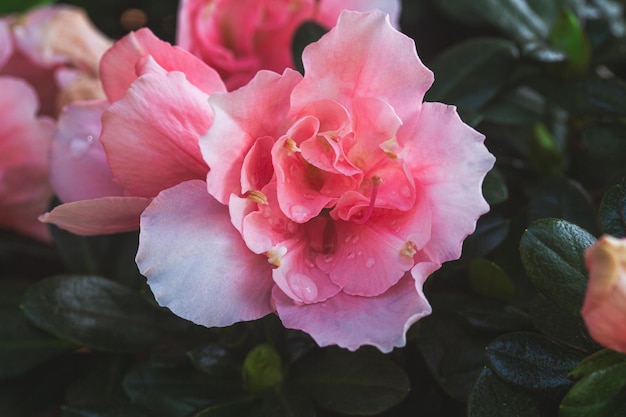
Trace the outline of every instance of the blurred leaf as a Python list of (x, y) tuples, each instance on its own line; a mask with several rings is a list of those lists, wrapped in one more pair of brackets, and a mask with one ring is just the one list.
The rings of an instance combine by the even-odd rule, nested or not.
[(163, 417), (182, 417), (216, 403), (221, 403), (231, 398), (242, 395), (243, 391), (233, 391), (228, 387), (223, 386), (220, 380), (212, 378), (201, 372), (191, 367), (180, 367), (174, 368), (156, 367), (148, 362), (140, 365), (131, 370), (124, 379), (123, 384), (126, 393), (133, 403), (141, 406), (151, 411), (154, 416)]
[(532, 390), (544, 390), (563, 389), (573, 383), (566, 377), (569, 371), (577, 365), (583, 356), (580, 352), (559, 344), (540, 334), (529, 332), (516, 332), (503, 335), (497, 338), (487, 346), (487, 356), (491, 368), (504, 380), (517, 386)]
[(29, 9), (36, 6), (52, 4), (55, 1), (51, 0), (2, 0), (0, 3), (0, 14), (14, 13), (27, 11)]
[(501, 216), (492, 214), (488, 214), (479, 218), (474, 233), (467, 237), (463, 244), (462, 260), (469, 260), (478, 257), (484, 256), (489, 253), (499, 245), (505, 238), (509, 230), (509, 221)]
[(505, 179), (501, 172), (495, 168), (487, 173), (482, 186), (484, 196), (487, 202), (491, 205), (497, 204), (506, 201), (508, 198), (508, 191)]
[(192, 417), (246, 417), (249, 415), (249, 411), (254, 408), (259, 408), (261, 405), (259, 399), (252, 397), (242, 397), (242, 398), (231, 401), (210, 406), (199, 412), (192, 415)]
[(456, 105), (460, 107), (474, 110), (480, 108), (498, 93), (509, 78), (517, 59), (517, 50), (514, 44), (505, 40), (484, 38), (486, 39), (473, 39), (456, 45), (437, 57), (429, 66), (435, 75), (435, 82), (426, 95), (426, 101), (437, 101)]
[(533, 124), (544, 119), (546, 114), (546, 100), (537, 92), (526, 86), (522, 86), (514, 90), (498, 96), (486, 106), (483, 112), (486, 121), (506, 125), (522, 125)]
[(113, 410), (126, 408), (121, 406), (129, 405), (121, 384), (124, 376), (133, 362), (133, 358), (129, 355), (103, 355), (95, 360), (96, 361), (89, 371), (70, 384), (66, 390), (65, 397), (65, 403), (69, 406), (76, 410), (98, 410), (109, 413)]
[(472, 389), (468, 402), (468, 417), (504, 416), (527, 417), (535, 417), (542, 416), (541, 407), (536, 399), (529, 393), (504, 382), (491, 369), (484, 369), (476, 381)]
[(295, 67), (301, 74), (304, 74), (304, 69), (302, 61), (302, 53), (308, 45), (319, 40), (324, 34), (328, 32), (328, 29), (313, 21), (304, 21), (298, 28), (294, 34), (292, 42), (292, 56)]
[(214, 343), (191, 350), (188, 355), (194, 365), (199, 369), (211, 377), (219, 379), (224, 383), (242, 386), (242, 378), (242, 368), (243, 358), (240, 357), (225, 346), (217, 343)]
[(530, 138), (529, 148), (530, 152), (529, 159), (534, 166), (538, 170), (546, 176), (556, 176), (561, 175), (565, 166), (564, 153), (555, 137), (543, 123), (535, 123), (533, 126), (533, 134)]
[(591, 0), (591, 3), (595, 5), (599, 10), (608, 23), (612, 35), (617, 38), (622, 37), (626, 34), (626, 23), (624, 19), (624, 5), (615, 0)]
[(626, 363), (620, 363), (610, 367), (602, 369), (592, 373), (581, 380), (566, 394), (561, 403), (559, 417), (614, 417), (626, 415), (626, 397), (624, 394), (626, 391)]
[(589, 101), (601, 109), (619, 115), (626, 115), (626, 82), (618, 78), (614, 78), (604, 79), (606, 78), (592, 77), (586, 84), (586, 94)]
[(619, 124), (600, 124), (596, 125), (591, 125), (584, 129), (582, 133), (582, 137), (583, 141), (587, 146), (589, 154), (606, 162), (613, 163), (621, 167), (626, 154), (626, 126)]
[(252, 349), (247, 355), (244, 361), (242, 369), (245, 383), (250, 392), (254, 394), (259, 394), (272, 388), (275, 388), (283, 382), (284, 374), (282, 359), (276, 350), (270, 344), (260, 344)]
[(160, 333), (160, 323), (163, 313), (146, 302), (140, 294), (122, 285), (104, 278), (93, 276), (55, 276), (39, 282), (31, 287), (24, 297), (22, 308), (33, 323), (65, 340), (100, 350), (119, 352), (131, 352), (143, 350), (156, 340)]
[(515, 286), (510, 278), (499, 266), (492, 262), (482, 258), (476, 258), (471, 261), (469, 268), (469, 279), (473, 290), (479, 294), (492, 298), (508, 301), (512, 300), (515, 296)]
[(579, 380), (595, 372), (617, 364), (626, 362), (626, 354), (620, 353), (607, 349), (603, 349), (583, 359), (578, 366), (569, 372), (568, 377), (573, 380)]
[(520, 244), (521, 258), (527, 273), (531, 281), (539, 291), (548, 299), (564, 310), (573, 315), (578, 315), (582, 305), (587, 282), (587, 273), (584, 265), (583, 254), (584, 250), (595, 242), (595, 238), (583, 229), (566, 221), (555, 219), (544, 219), (532, 223), (522, 237)]
[(62, 407), (61, 417), (152, 417), (144, 411), (136, 407), (127, 405), (122, 405), (120, 406), (82, 407), (66, 406)]
[(530, 200), (528, 217), (530, 222), (546, 218), (557, 218), (562, 219), (579, 226), (591, 233), (597, 233), (596, 214), (589, 195), (583, 187), (577, 182), (568, 178), (556, 177), (545, 181), (535, 189)]
[(622, 238), (626, 237), (626, 188), (625, 184), (613, 185), (605, 194), (601, 202), (599, 213), (602, 231), (604, 233), (618, 238)]
[(365, 348), (352, 352), (336, 348), (329, 348), (319, 351), (319, 355), (309, 355), (297, 362), (297, 366), (290, 380), (290, 385), (312, 398), (315, 404), (322, 408), (350, 415), (374, 415), (382, 412), (401, 402), (409, 392), (410, 384), (407, 376), (404, 371), (379, 352)]
[(552, 28), (550, 35), (551, 45), (564, 52), (567, 58), (567, 60), (561, 64), (557, 64), (559, 73), (567, 77), (579, 77), (584, 75), (588, 69), (591, 52), (590, 42), (581, 26), (581, 22), (575, 14), (568, 9), (564, 9)]
[(531, 302), (529, 308), (533, 324), (537, 330), (551, 338), (583, 352), (591, 352), (596, 351), (599, 347), (591, 338), (588, 334), (585, 326), (580, 315), (573, 315), (561, 309), (541, 295), (539, 293)]

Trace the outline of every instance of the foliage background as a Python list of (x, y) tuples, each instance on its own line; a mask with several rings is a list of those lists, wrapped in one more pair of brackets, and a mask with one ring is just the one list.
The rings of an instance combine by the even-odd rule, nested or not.
[[(367, 347), (353, 354), (336, 348), (318, 349), (304, 333), (285, 330), (274, 316), (221, 329), (201, 329), (157, 307), (134, 264), (137, 233), (85, 238), (54, 229), (54, 248), (3, 231), (0, 235), (0, 416), (126, 417), (329, 416), (374, 415), (392, 417), (520, 416), (603, 417), (626, 415), (626, 356), (603, 349), (589, 338), (579, 314), (587, 279), (581, 253), (602, 233), (626, 237), (626, 81), (626, 27), (622, 2), (607, 0), (405, 0), (401, 29), (415, 40), (421, 59), (435, 72), (436, 82), (426, 99), (457, 105), (465, 121), (487, 135), (486, 145), (497, 158), (496, 168), (488, 175), (483, 190), (493, 210), (479, 221), (477, 231), (467, 239), (461, 260), (447, 264), (430, 278), (425, 291), (435, 311), (410, 329), (408, 345), (385, 356)], [(177, 1), (76, 0), (67, 2), (84, 7), (99, 28), (116, 39), (137, 25), (121, 23), (124, 12), (134, 7), (144, 12), (147, 24), (160, 38), (174, 42)]]

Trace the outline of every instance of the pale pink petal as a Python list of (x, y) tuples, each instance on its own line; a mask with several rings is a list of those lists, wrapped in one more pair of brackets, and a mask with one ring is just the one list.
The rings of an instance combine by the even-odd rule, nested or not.
[(14, 48), (12, 36), (10, 31), (9, 26), (11, 22), (9, 18), (0, 18), (0, 72), (2, 68), (10, 58), (13, 53)]
[(488, 211), (489, 207), (482, 195), (481, 187), (484, 177), (496, 161), (483, 144), (484, 136), (462, 122), (454, 107), (438, 103), (424, 103), (416, 129), (400, 141), (406, 145), (399, 156), (408, 164), (418, 186), (422, 190), (417, 199), (423, 199), (430, 202), (432, 213), (432, 228), (431, 239), (423, 249), (433, 262), (441, 263), (460, 257), (463, 239), (474, 231), (478, 217)]
[(399, 29), (399, 23), (401, 8), (401, 0), (320, 0), (316, 20), (326, 27), (331, 28), (335, 25), (342, 10), (346, 10), (366, 12), (374, 9), (378, 9), (389, 14), (391, 23), (396, 29)]
[(124, 187), (128, 195), (152, 197), (164, 189), (190, 179), (203, 179), (206, 175), (208, 168), (202, 159), (197, 139), (208, 130), (213, 119), (212, 112), (207, 100), (208, 96), (187, 81), (184, 74), (179, 72), (172, 72), (167, 74), (146, 74), (136, 80), (123, 98), (112, 104), (102, 115), (102, 134), (100, 139), (106, 151), (109, 164), (116, 180)]
[(430, 313), (431, 309), (420, 288), (416, 288), (414, 279), (408, 273), (400, 282), (383, 294), (376, 297), (363, 297), (351, 296), (341, 293), (321, 303), (313, 304), (298, 304), (282, 292), (278, 287), (274, 288), (273, 295), (277, 312), (285, 327), (302, 330), (310, 334), (320, 346), (337, 345), (353, 351), (364, 345), (373, 345), (385, 353), (389, 352), (395, 347), (403, 347), (406, 343), (406, 332), (413, 323)]
[(103, 112), (109, 104), (107, 100), (101, 101), (86, 101), (74, 103), (67, 106), (59, 116), (57, 127), (50, 154), (50, 182), (55, 192), (61, 201), (66, 203), (81, 200), (85, 200), (108, 196), (122, 196), (124, 192), (123, 188), (113, 180), (113, 176), (107, 162), (104, 150), (99, 140), (101, 125), (100, 119)]
[(285, 117), (289, 108), (289, 95), (295, 84), (301, 80), (301, 74), (288, 69), (282, 76), (268, 71), (262, 71), (246, 86), (227, 94), (211, 94), (209, 101), (214, 111), (214, 121), (211, 128), (200, 140), (201, 153), (211, 170), (207, 176), (208, 191), (220, 202), (227, 205), (231, 194), (239, 194), (241, 190), (241, 174), (245, 157), (257, 139), (268, 136), (276, 138), (281, 137)]
[(151, 199), (138, 197), (103, 197), (97, 199), (77, 201), (60, 205), (56, 207), (51, 211), (40, 216), (40, 221), (52, 224), (76, 234), (85, 236), (118, 233), (139, 229), (139, 219), (141, 214), (150, 203)]
[(350, 110), (353, 97), (376, 97), (387, 102), (394, 108), (401, 120), (407, 122), (419, 112), (424, 94), (433, 82), (433, 74), (421, 62), (415, 50), (414, 42), (408, 37), (393, 29), (386, 14), (379, 11), (366, 13), (348, 12), (344, 11), (340, 16), (337, 26), (318, 41), (308, 46), (302, 55), (305, 71), (305, 78), (294, 90), (292, 97), (292, 104), (297, 110), (313, 100), (326, 99), (336, 100)]
[(122, 97), (131, 84), (137, 77), (135, 66), (140, 58), (150, 55), (163, 68), (167, 71), (181, 71), (185, 73), (189, 82), (207, 94), (218, 91), (225, 91), (225, 87), (218, 74), (211, 68), (187, 51), (160, 40), (147, 27), (134, 32), (132, 32), (114, 44), (103, 56), (100, 65), (100, 70), (103, 86), (109, 100), (113, 102)]
[(248, 250), (238, 232), (231, 224), (227, 207), (221, 204), (208, 194), (204, 181), (190, 181), (178, 185), (159, 194), (142, 215), (139, 247), (136, 260), (142, 274), (146, 276), (157, 301), (179, 316), (205, 326), (226, 326), (240, 321), (257, 319), (271, 312), (270, 294), (273, 284), (271, 278), (271, 267), (265, 256), (255, 254)]

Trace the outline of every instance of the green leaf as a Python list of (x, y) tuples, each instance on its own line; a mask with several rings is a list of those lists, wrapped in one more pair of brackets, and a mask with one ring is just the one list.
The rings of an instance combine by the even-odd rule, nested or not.
[(600, 204), (599, 215), (603, 233), (619, 238), (623, 238), (626, 237), (626, 184), (613, 185), (605, 194)]
[(126, 393), (133, 403), (149, 410), (157, 417), (182, 417), (202, 409), (216, 402), (224, 402), (229, 399), (243, 395), (242, 391), (233, 391), (228, 387), (222, 385), (220, 380), (212, 378), (201, 372), (191, 367), (158, 367), (149, 362), (140, 365), (131, 370), (124, 379), (123, 386)]
[(290, 383), (300, 391), (310, 396), (318, 407), (351, 415), (373, 415), (378, 414), (401, 402), (410, 391), (410, 384), (407, 376), (404, 371), (379, 352), (368, 349), (361, 349), (355, 352), (350, 352), (336, 348), (323, 349), (318, 356), (310, 355), (305, 357), (296, 364), (300, 365), (294, 371)]
[(535, 417), (543, 415), (540, 404), (532, 394), (504, 382), (491, 369), (484, 369), (476, 381), (473, 387), (468, 400), (468, 417), (506, 416), (525, 417)]
[(561, 403), (559, 417), (613, 417), (626, 415), (626, 373), (626, 363), (620, 363), (610, 367), (602, 369), (592, 373), (581, 380), (566, 394)]
[(147, 303), (139, 293), (117, 283), (104, 278), (93, 276), (55, 276), (39, 282), (31, 287), (24, 297), (22, 309), (33, 323), (65, 340), (100, 350), (116, 352), (131, 352), (143, 350), (155, 341), (160, 333), (160, 322), (164, 313)]
[(603, 349), (583, 359), (579, 365), (568, 373), (568, 378), (575, 380), (579, 380), (595, 372), (617, 364), (626, 362), (626, 354), (620, 353), (607, 349)]
[(612, 124), (598, 124), (592, 125), (584, 129), (582, 133), (582, 137), (583, 141), (587, 147), (589, 154), (606, 162), (621, 166), (623, 161), (626, 156), (626, 126), (614, 123)]
[(584, 265), (583, 254), (584, 250), (595, 242), (595, 238), (583, 229), (566, 221), (555, 219), (545, 219), (532, 223), (522, 237), (520, 244), (520, 250), (522, 262), (531, 281), (541, 294), (561, 308), (573, 315), (578, 315), (582, 305), (587, 283), (587, 273)]
[(542, 123), (535, 123), (533, 126), (533, 133), (530, 138), (529, 147), (529, 160), (534, 167), (545, 176), (558, 176), (562, 174), (565, 166), (565, 161), (564, 152), (557, 139), (547, 127)]
[(597, 231), (596, 216), (590, 197), (584, 188), (577, 182), (573, 180), (561, 177), (555, 177), (544, 182), (535, 189), (530, 200), (528, 215), (529, 221), (533, 221), (548, 218), (559, 218), (579, 226), (588, 231), (594, 233)]
[(509, 229), (509, 221), (498, 215), (488, 214), (479, 218), (476, 226), (476, 230), (464, 240), (463, 247), (462, 260), (469, 260), (478, 257), (485, 256), (498, 246), (504, 240), (508, 233)]
[(242, 367), (243, 359), (226, 347), (220, 344), (212, 343), (192, 350), (187, 354), (194, 365), (199, 369), (210, 376), (215, 378), (219, 378), (223, 383), (239, 384), (241, 387), (242, 381)]
[(497, 204), (506, 201), (508, 198), (508, 191), (504, 177), (500, 171), (495, 168), (487, 173), (482, 186), (484, 196), (488, 203), (491, 205)]
[(446, 51), (435, 59), (430, 66), (435, 75), (435, 82), (426, 95), (426, 101), (438, 101), (473, 110), (480, 108), (498, 93), (508, 80), (517, 60), (517, 48), (510, 42), (499, 39), (473, 39), (454, 46)]
[(313, 21), (305, 21), (297, 29), (292, 40), (292, 56), (295, 67), (301, 74), (304, 74), (304, 69), (302, 61), (302, 53), (306, 47), (311, 43), (318, 41), (324, 34), (328, 32), (328, 29)]
[(62, 409), (61, 417), (152, 417), (144, 411), (136, 407), (127, 405), (120, 405), (118, 406), (83, 407), (65, 406)]
[(0, 3), (0, 14), (6, 14), (11, 13), (24, 12), (31, 8), (37, 6), (51, 4), (55, 2), (52, 0), (2, 0)]
[(515, 287), (509, 276), (496, 264), (483, 258), (476, 258), (470, 262), (469, 271), (469, 279), (473, 290), (479, 294), (492, 298), (508, 301), (512, 300), (515, 296)]
[(579, 77), (585, 75), (588, 69), (591, 52), (591, 48), (589, 40), (581, 25), (581, 23), (577, 16), (569, 9), (564, 9), (552, 28), (550, 35), (551, 45), (564, 52), (568, 59), (560, 65), (559, 73), (567, 77)]
[(573, 383), (566, 377), (569, 371), (576, 366), (583, 357), (580, 352), (559, 344), (540, 334), (529, 332), (515, 332), (498, 337), (487, 346), (487, 356), (491, 368), (504, 380), (514, 385), (533, 390), (545, 390), (562, 389)]
[(486, 106), (483, 110), (485, 120), (491, 122), (503, 125), (508, 125), (515, 126), (532, 124), (545, 119), (547, 106), (545, 98), (535, 91), (527, 86), (521, 86), (512, 91), (499, 95)]
[(0, 280), (0, 331), (0, 379), (5, 379), (15, 377), (56, 356), (69, 351), (76, 345), (58, 339), (47, 333), (33, 326), (19, 308), (19, 301), (28, 287), (28, 282), (21, 280)]
[(117, 409), (122, 405), (129, 405), (121, 384), (124, 377), (133, 362), (133, 358), (129, 355), (119, 355), (111, 354), (97, 357), (89, 371), (71, 383), (66, 390), (65, 395), (65, 403), (70, 406), (76, 409), (87, 410), (101, 410), (104, 412), (113, 409)]
[(269, 389), (274, 388), (281, 384), (284, 378), (284, 371), (281, 357), (271, 345), (267, 344), (261, 344), (252, 349), (245, 358), (243, 365), (243, 370), (244, 380), (248, 389), (254, 394), (259, 394)]
[(232, 401), (212, 405), (193, 415), (192, 417), (246, 417), (250, 414), (248, 412), (253, 408), (257, 408), (261, 406), (261, 402), (259, 399), (252, 397), (243, 397)]

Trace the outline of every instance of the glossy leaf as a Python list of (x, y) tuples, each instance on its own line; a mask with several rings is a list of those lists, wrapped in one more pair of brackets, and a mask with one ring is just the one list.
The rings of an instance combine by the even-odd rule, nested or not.
[(570, 371), (568, 378), (575, 380), (581, 379), (597, 371), (607, 368), (616, 364), (625, 363), (626, 361), (626, 354), (620, 353), (607, 349), (603, 349), (583, 359), (577, 367)]
[(619, 238), (623, 238), (626, 237), (626, 186), (623, 184), (612, 186), (605, 194), (600, 205), (600, 220), (603, 233)]
[(473, 290), (479, 294), (506, 301), (512, 300), (515, 296), (515, 287), (509, 276), (499, 266), (494, 263), (482, 258), (476, 258), (470, 263), (469, 270), (469, 279)]
[(515, 387), (503, 381), (491, 370), (487, 368), (483, 370), (474, 385), (468, 401), (468, 417), (502, 416), (533, 417), (541, 416), (541, 407), (539, 403), (533, 395), (521, 389)]
[(568, 372), (577, 365), (582, 358), (580, 353), (572, 349), (556, 343), (542, 335), (530, 332), (516, 332), (503, 335), (497, 338), (487, 346), (487, 356), (491, 368), (504, 380), (517, 386), (532, 390), (545, 390), (562, 389), (570, 385), (571, 381), (567, 377)]
[(130, 352), (143, 350), (156, 340), (160, 333), (160, 320), (164, 313), (148, 304), (139, 293), (107, 279), (95, 276), (66, 276), (60, 275), (41, 281), (31, 287), (24, 297), (22, 309), (33, 323), (65, 340), (100, 350), (118, 352)]
[(361, 349), (355, 352), (351, 352), (334, 348), (329, 348), (322, 351), (319, 356), (308, 356), (299, 361), (297, 367), (294, 371), (291, 384), (312, 399), (316, 405), (322, 408), (351, 415), (374, 415), (389, 409), (403, 400), (410, 390), (410, 386), (408, 378), (404, 371), (379, 352), (368, 349)]
[(479, 109), (499, 92), (509, 77), (517, 59), (517, 48), (510, 42), (499, 39), (481, 39), (464, 42), (447, 50), (430, 65), (431, 70), (436, 74), (435, 82), (426, 95), (426, 101), (438, 101), (469, 109)]
[(626, 415), (626, 397), (623, 395), (626, 390), (626, 363), (620, 363), (615, 365), (592, 373), (578, 382), (566, 395), (561, 402), (559, 417), (613, 417)]
[(587, 274), (584, 264), (583, 255), (584, 250), (595, 242), (595, 238), (587, 232), (579, 227), (566, 221), (555, 219), (544, 219), (531, 224), (522, 237), (520, 244), (521, 258), (529, 278), (538, 290), (548, 299), (564, 310), (574, 315), (578, 315), (581, 308), (586, 288)]

